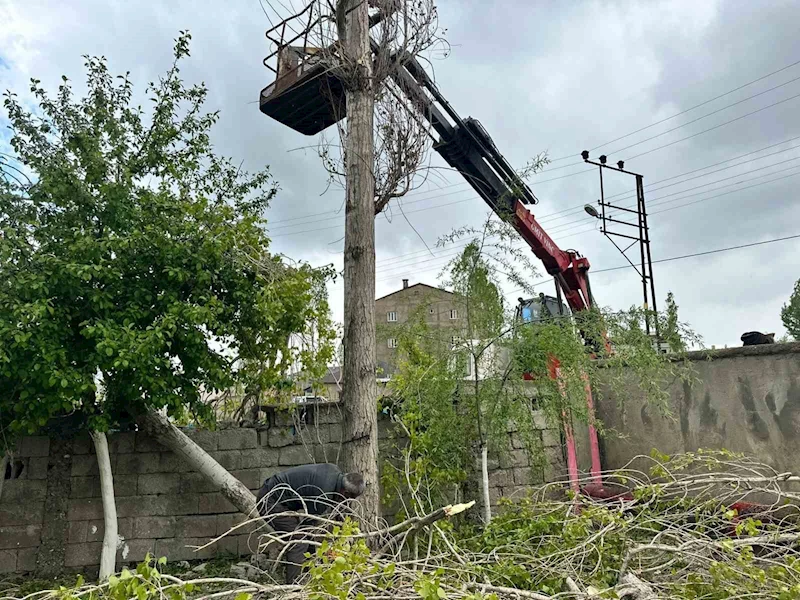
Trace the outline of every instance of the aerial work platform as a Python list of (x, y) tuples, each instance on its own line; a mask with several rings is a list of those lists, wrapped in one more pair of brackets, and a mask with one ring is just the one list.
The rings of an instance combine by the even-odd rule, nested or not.
[[(275, 81), (261, 91), (259, 104), (261, 112), (297, 131), (306, 135), (314, 135), (334, 124), (346, 115), (345, 91), (342, 82), (331, 70), (328, 61), (323, 61), (323, 53), (335, 54), (335, 43), (325, 44), (325, 49), (309, 45), (309, 37), (321, 37), (318, 31), (321, 20), (314, 14), (312, 2), (301, 12), (275, 26), (265, 33), (276, 49), (264, 59), (264, 65), (275, 73)], [(299, 26), (300, 33), (295, 32)]]

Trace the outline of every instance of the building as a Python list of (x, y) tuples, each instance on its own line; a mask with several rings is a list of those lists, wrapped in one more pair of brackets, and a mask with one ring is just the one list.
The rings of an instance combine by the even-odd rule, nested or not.
[(401, 289), (376, 300), (376, 353), (377, 363), (383, 366), (385, 372), (378, 376), (390, 376), (396, 364), (398, 340), (401, 327), (413, 316), (421, 314), (430, 328), (451, 328), (454, 336), (464, 328), (464, 317), (458, 307), (454, 294), (442, 289), (421, 283), (410, 285), (408, 279), (403, 279)]

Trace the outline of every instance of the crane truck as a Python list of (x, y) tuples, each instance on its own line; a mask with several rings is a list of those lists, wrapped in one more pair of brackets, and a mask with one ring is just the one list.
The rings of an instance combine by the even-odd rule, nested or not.
[[(589, 276), (590, 261), (575, 250), (562, 250), (541, 226), (529, 208), (538, 203), (538, 199), (501, 153), (486, 130), (477, 119), (460, 117), (416, 59), (406, 55), (399, 58), (391, 76), (396, 86), (409, 100), (429, 126), (436, 140), (432, 147), (450, 167), (457, 171), (493, 211), (512, 225), (556, 282), (557, 297), (545, 296), (519, 300), (518, 314), (530, 321), (545, 315), (564, 314), (565, 308), (574, 313), (590, 309), (593, 305)], [(313, 136), (345, 117), (345, 91), (342, 83), (320, 58), (321, 51), (307, 46), (307, 30), (288, 38), (286, 20), (266, 32), (277, 48), (263, 63), (275, 73), (275, 81), (261, 91), (259, 104), (261, 112), (300, 133)], [(565, 419), (564, 426), (566, 439), (568, 472), (572, 486), (577, 490), (578, 473), (576, 445), (569, 420)], [(590, 419), (589, 432), (592, 484), (600, 486), (600, 457), (597, 433)], [(591, 387), (586, 383), (587, 402), (591, 415), (593, 411)], [(295, 17), (299, 23), (306, 21), (310, 5)], [(553, 359), (551, 376), (558, 377), (558, 361)]]

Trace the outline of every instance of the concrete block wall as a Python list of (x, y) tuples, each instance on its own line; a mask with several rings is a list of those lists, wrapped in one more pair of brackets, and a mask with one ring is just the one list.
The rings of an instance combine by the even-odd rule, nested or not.
[[(0, 573), (19, 572), (53, 573), (94, 569), (98, 565), (104, 531), (97, 461), (89, 437), (55, 441), (44, 437), (23, 437), (15, 453), (11, 479), (5, 479), (0, 500)], [(246, 518), (178, 457), (141, 432), (111, 433), (109, 440), (120, 537), (118, 564), (138, 562), (147, 554), (167, 557), (172, 561), (210, 558), (221, 554), (249, 555), (257, 542), (250, 526), (197, 553), (191, 546), (201, 546)], [(254, 492), (274, 473), (287, 467), (315, 462), (339, 462), (342, 419), (337, 405), (269, 415), (269, 422), (256, 427), (234, 427), (211, 431), (185, 429), (186, 433)], [(526, 486), (561, 470), (561, 450), (554, 445), (545, 447), (545, 459), (552, 454), (557, 459), (545, 469), (531, 466), (513, 431), (509, 433), (509, 452), (496, 458), (492, 464), (493, 499), (521, 491)], [(394, 451), (402, 443), (387, 420), (380, 420), (379, 441), (383, 456)], [(542, 441), (554, 442), (558, 438), (545, 430)]]
[[(547, 482), (560, 481), (566, 478), (567, 472), (563, 441), (559, 431), (549, 428), (542, 413), (538, 412), (534, 415), (534, 424), (536, 428), (534, 445), (540, 448), (540, 454), (531, 456), (523, 440), (513, 427), (509, 428), (505, 442), (505, 451), (498, 454), (489, 453), (489, 491), (490, 505), (494, 514), (499, 510), (498, 504), (501, 498), (515, 499), (523, 497), (532, 487)], [(481, 471), (480, 457), (476, 457), (474, 482), (473, 489), (479, 490), (479, 475)], [(482, 507), (483, 503), (482, 493), (476, 493), (476, 500)]]

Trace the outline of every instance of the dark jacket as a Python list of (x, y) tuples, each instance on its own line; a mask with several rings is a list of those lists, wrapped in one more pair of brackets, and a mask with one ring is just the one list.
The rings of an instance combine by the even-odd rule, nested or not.
[[(276, 474), (266, 480), (256, 496), (261, 514), (272, 512), (276, 504), (280, 503), (289, 510), (296, 511), (303, 511), (304, 504), (309, 515), (321, 515), (330, 510), (332, 504), (344, 500), (340, 493), (342, 488), (343, 474), (337, 466), (332, 464), (312, 464), (292, 468)], [(262, 506), (261, 501), (266, 495), (266, 501)]]

